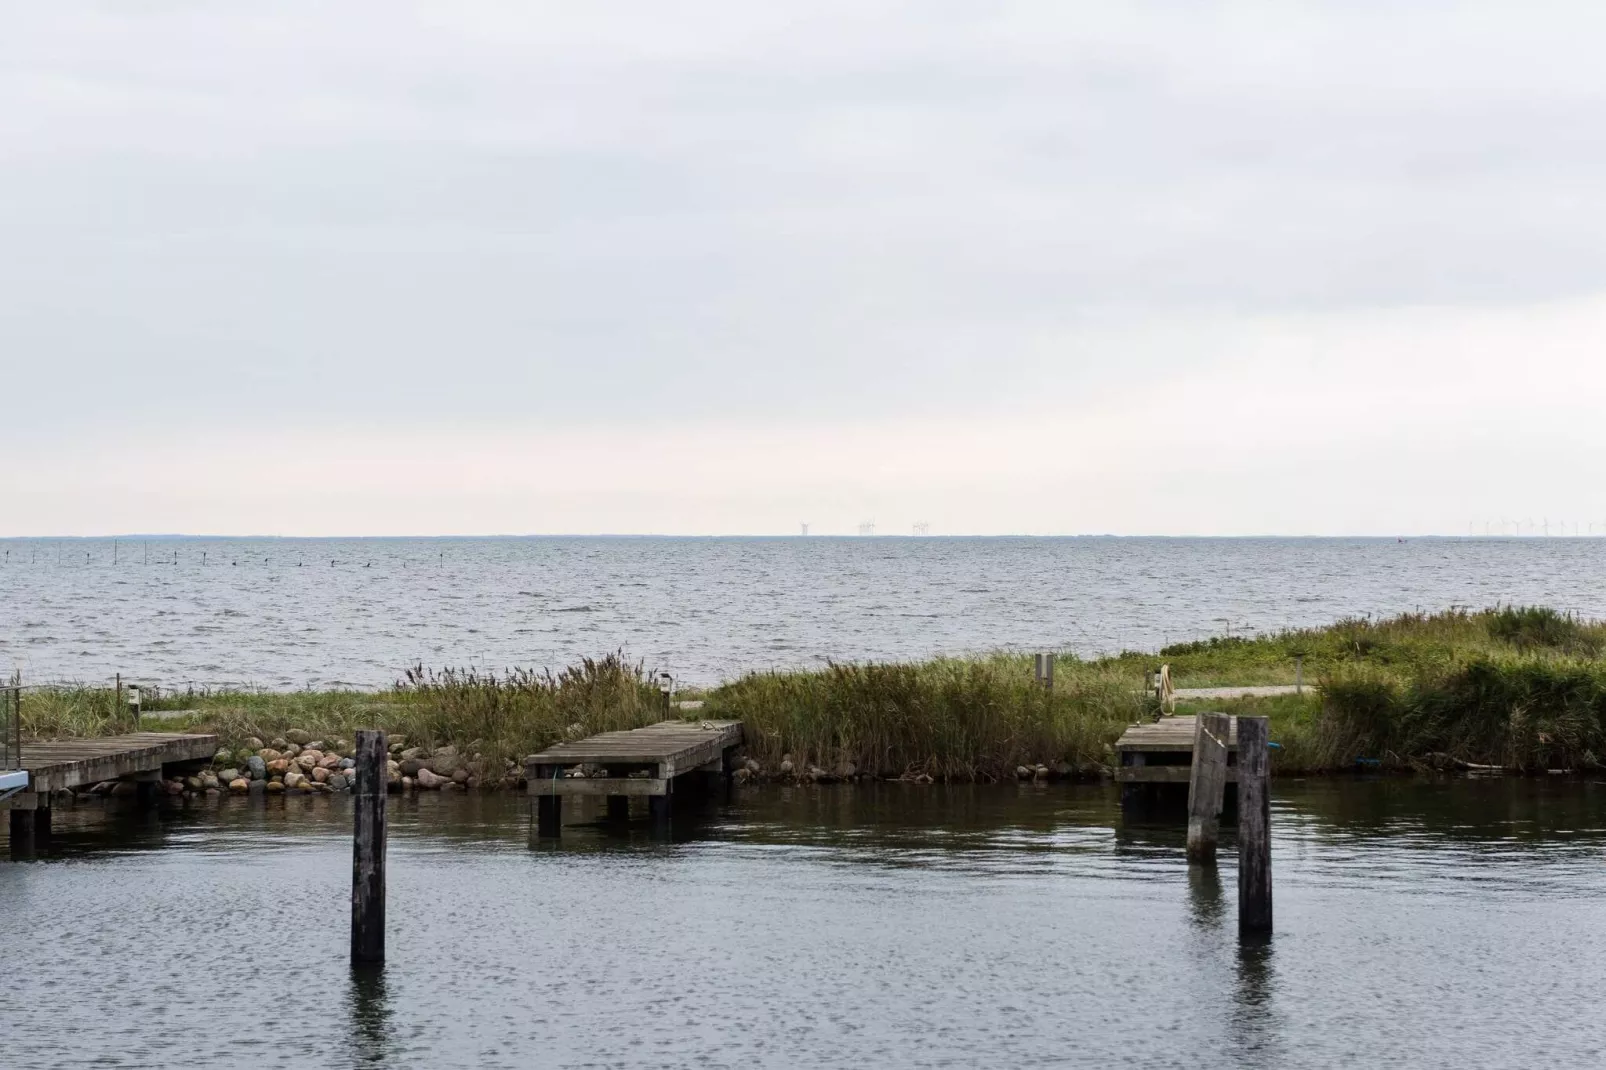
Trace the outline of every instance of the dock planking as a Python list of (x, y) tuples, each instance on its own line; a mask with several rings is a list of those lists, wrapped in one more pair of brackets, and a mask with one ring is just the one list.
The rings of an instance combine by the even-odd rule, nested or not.
[[(625, 815), (628, 797), (647, 797), (654, 820), (666, 820), (676, 778), (695, 772), (722, 774), (728, 779), (732, 754), (744, 741), (741, 721), (665, 721), (638, 729), (607, 732), (579, 740), (557, 744), (524, 759), (528, 794), (536, 799), (538, 834), (550, 837), (559, 835), (562, 797), (608, 797), (610, 814)], [(606, 776), (566, 777), (565, 770), (577, 765), (602, 766)]]
[[(45, 796), (50, 792), (143, 774), (160, 774), (164, 765), (209, 760), (217, 750), (218, 740), (216, 735), (148, 732), (137, 732), (118, 736), (26, 743), (17, 767), (30, 775), (26, 795)], [(17, 804), (18, 795), (0, 804), (0, 808)]]
[[(1175, 788), (1185, 795), (1192, 779), (1192, 762), (1197, 718), (1192, 715), (1162, 717), (1158, 722), (1131, 725), (1114, 745), (1119, 759), (1115, 778), (1121, 786), (1121, 805), (1129, 814), (1144, 811), (1170, 797)], [(1235, 786), (1239, 780), (1236, 761), (1237, 741), (1237, 719), (1233, 717), (1228, 735), (1224, 784)]]

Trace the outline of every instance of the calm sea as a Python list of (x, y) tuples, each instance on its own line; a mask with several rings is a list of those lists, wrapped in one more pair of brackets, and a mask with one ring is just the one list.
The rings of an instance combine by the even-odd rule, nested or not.
[(1606, 617), (1606, 539), (766, 538), (540, 538), (453, 539), (216, 539), (0, 540), (0, 667), (20, 669), (27, 680), (105, 681), (114, 673), (166, 685), (243, 683), (275, 688), (388, 685), (409, 664), (556, 667), (616, 649), (687, 682), (707, 684), (754, 668), (820, 665), (829, 659), (901, 659), (993, 649), (1064, 649), (1092, 655), (1200, 637), (1330, 622), (1337, 617), (1506, 602), (1539, 603)]
[(398, 795), (390, 800), (386, 966), (371, 976), (347, 968), (352, 820), (349, 798), (221, 798), (144, 813), (95, 804), (60, 811), (38, 862), (0, 862), (0, 939), (6, 976), (0, 1018), (6, 1067), (146, 1067), (194, 1063), (260, 1067), (1195, 1067), (1199, 1068), (1600, 1067), (1606, 1060), (1599, 991), (1606, 960), (1606, 785), (1558, 779), (1277, 781), (1272, 806), (1276, 932), (1269, 943), (1239, 944), (1230, 828), (1219, 870), (1186, 865), (1181, 827), (1124, 824), (1113, 786), (881, 785), (741, 789), (733, 806), (678, 817), (672, 842), (655, 842), (646, 831), (571, 824), (560, 843), (528, 847), (529, 809), (514, 795)]

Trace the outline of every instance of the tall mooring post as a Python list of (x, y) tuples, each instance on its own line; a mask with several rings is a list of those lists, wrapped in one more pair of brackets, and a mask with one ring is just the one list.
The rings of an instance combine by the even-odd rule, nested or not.
[(1267, 717), (1239, 717), (1237, 721), (1239, 869), (1238, 879), (1239, 935), (1258, 935), (1271, 933), (1273, 922), (1269, 814), (1269, 733)]
[(354, 840), (352, 902), (351, 959), (353, 965), (378, 964), (384, 962), (387, 771), (387, 739), (384, 731), (360, 729), (356, 734), (354, 805)]
[(1189, 862), (1215, 865), (1221, 811), (1227, 774), (1229, 743), (1232, 719), (1224, 713), (1202, 713), (1196, 718), (1189, 786), (1186, 853)]

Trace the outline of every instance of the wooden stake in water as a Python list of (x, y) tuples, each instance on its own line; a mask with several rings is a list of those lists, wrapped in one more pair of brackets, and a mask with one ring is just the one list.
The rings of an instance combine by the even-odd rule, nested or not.
[(359, 730), (356, 734), (354, 804), (354, 843), (352, 899), (351, 959), (353, 965), (377, 964), (384, 962), (387, 769), (387, 744), (385, 732), (376, 730)]
[(1220, 813), (1222, 809), (1227, 770), (1228, 748), (1231, 718), (1224, 713), (1201, 713), (1196, 720), (1189, 791), (1186, 854), (1190, 862), (1213, 865), (1216, 861)]
[(1239, 717), (1237, 723), (1239, 843), (1239, 864), (1238, 887), (1240, 936), (1271, 933), (1273, 919), (1269, 816), (1269, 776), (1268, 719), (1264, 717)]

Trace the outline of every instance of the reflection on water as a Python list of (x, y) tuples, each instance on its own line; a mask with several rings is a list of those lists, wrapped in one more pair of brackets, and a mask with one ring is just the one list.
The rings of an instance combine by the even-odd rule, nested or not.
[(1267, 934), (1240, 937), (1236, 955), (1236, 983), (1229, 1032), (1232, 1047), (1240, 1065), (1275, 1066), (1282, 1061), (1276, 1057), (1279, 1037), (1275, 1024), (1276, 1012), (1273, 999), (1273, 937)]
[(1218, 869), (1186, 866), (1180, 825), (1121, 823), (1114, 788), (1023, 785), (764, 787), (677, 817), (673, 838), (603, 821), (600, 807), (575, 806), (563, 842), (530, 850), (525, 800), (508, 796), (417, 796), (392, 799), (386, 966), (354, 974), (347, 965), (351, 813), (344, 798), (230, 799), (145, 813), (114, 805), (61, 811), (37, 861), (0, 864), (0, 947), (12, 978), (0, 1014), (8, 1064), (135, 1067), (197, 1058), (246, 1064), (716, 1066), (970, 1066), (982, 1063), (1316, 1067), (1375, 1064), (1377, 1052), (1402, 1065), (1592, 1065), (1606, 1055), (1606, 1032), (1594, 1011), (1606, 947), (1592, 935), (1606, 930), (1606, 787), (1596, 782), (1424, 780), (1279, 782), (1273, 801), (1278, 928), (1270, 940), (1245, 944), (1237, 936), (1233, 829), (1224, 828)]
[(354, 967), (350, 969), (349, 1006), (355, 1065), (361, 1067), (391, 1065), (390, 1037), (392, 1026), (392, 1014), (387, 1000), (384, 965)]
[(1188, 883), (1191, 918), (1195, 925), (1205, 929), (1213, 929), (1223, 924), (1226, 917), (1225, 903), (1219, 870), (1214, 866), (1194, 865), (1188, 867)]

